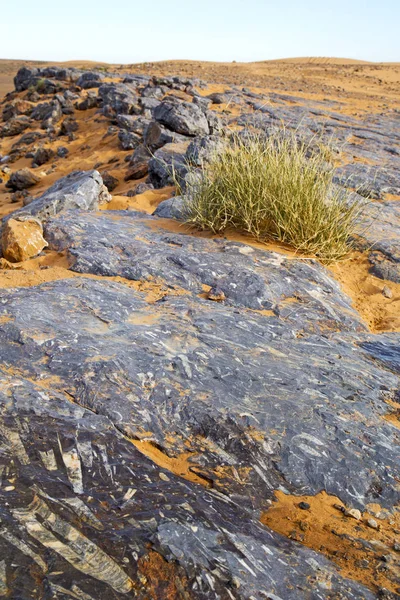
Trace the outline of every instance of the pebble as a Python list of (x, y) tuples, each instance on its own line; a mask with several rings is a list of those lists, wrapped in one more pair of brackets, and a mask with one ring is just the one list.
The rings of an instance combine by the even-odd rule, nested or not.
[(362, 516), (360, 511), (357, 509), (349, 509), (344, 512), (345, 516), (349, 516), (357, 520), (361, 520)]
[(382, 292), (383, 296), (389, 299), (393, 297), (393, 293), (391, 289), (391, 288), (386, 285), (385, 285), (382, 290)]
[(367, 521), (367, 525), (372, 528), (375, 529), (379, 529), (379, 526), (376, 520), (371, 518), (370, 517)]
[(306, 502), (301, 501), (298, 505), (299, 508), (303, 510), (307, 510), (310, 509), (310, 504)]

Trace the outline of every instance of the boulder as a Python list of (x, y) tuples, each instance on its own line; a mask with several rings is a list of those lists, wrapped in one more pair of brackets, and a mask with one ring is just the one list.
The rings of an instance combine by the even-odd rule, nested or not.
[(50, 216), (72, 209), (80, 209), (88, 211), (98, 210), (98, 205), (110, 201), (111, 197), (103, 182), (101, 175), (97, 170), (90, 171), (76, 171), (60, 179), (42, 195), (34, 200), (28, 206), (18, 210), (13, 213), (13, 219), (17, 216), (33, 216), (37, 218), (42, 222), (46, 221)]
[(131, 150), (137, 147), (141, 142), (141, 137), (137, 134), (131, 131), (127, 131), (126, 129), (120, 129), (118, 135), (121, 146), (123, 150)]
[(117, 178), (108, 172), (104, 170), (101, 174), (103, 181), (104, 184), (109, 192), (111, 192), (117, 187), (119, 182)]
[(6, 187), (12, 190), (23, 190), (32, 187), (40, 181), (41, 177), (27, 168), (23, 168), (11, 174), (9, 181), (6, 183)]
[(224, 104), (229, 102), (229, 98), (230, 97), (225, 94), (221, 93), (216, 92), (218, 93), (213, 93), (208, 95), (207, 98), (213, 104)]
[(53, 126), (61, 119), (63, 114), (60, 103), (56, 100), (49, 103), (44, 103), (37, 105), (31, 114), (31, 118), (38, 121), (41, 121), (41, 129), (47, 129)]
[(156, 209), (153, 214), (158, 217), (163, 218), (175, 219), (177, 220), (184, 221), (186, 217), (186, 213), (187, 205), (185, 199), (179, 196), (165, 200), (160, 203)]
[(138, 145), (130, 158), (129, 163), (131, 165), (135, 165), (135, 164), (148, 161), (151, 157), (152, 156), (151, 152), (145, 144), (142, 144)]
[(117, 115), (117, 123), (119, 127), (128, 131), (133, 132), (139, 135), (142, 135), (145, 129), (149, 123), (149, 121), (141, 116), (124, 115), (120, 114), (121, 115)]
[(190, 143), (186, 153), (186, 157), (189, 163), (199, 166), (208, 161), (224, 149), (226, 142), (222, 140), (220, 136), (212, 135), (214, 136), (207, 136), (196, 138)]
[(64, 158), (69, 154), (69, 150), (65, 147), (61, 146), (57, 148), (57, 156), (61, 157), (59, 158)]
[(97, 72), (93, 72), (89, 71), (82, 74), (76, 81), (76, 85), (83, 89), (87, 89), (99, 87), (102, 83), (104, 76), (103, 74)]
[(61, 134), (64, 135), (68, 135), (72, 133), (78, 131), (79, 127), (77, 120), (70, 116), (66, 118), (62, 121), (61, 128)]
[(44, 148), (39, 148), (34, 155), (33, 160), (33, 165), (41, 166), (42, 165), (52, 160), (56, 155), (56, 154), (52, 148), (48, 148), (42, 147)]
[(187, 143), (170, 143), (157, 150), (149, 162), (149, 181), (157, 188), (175, 184), (175, 179), (182, 180), (188, 172), (188, 167), (186, 157)]
[(98, 95), (101, 102), (103, 112), (106, 112), (108, 107), (114, 114), (140, 114), (140, 109), (138, 105), (138, 97), (136, 93), (136, 89), (128, 84), (118, 83), (103, 83), (98, 90)]
[(144, 130), (143, 134), (144, 144), (153, 152), (166, 144), (171, 143), (187, 141), (188, 140), (187, 136), (184, 136), (175, 132), (171, 131), (164, 127), (159, 123), (153, 119), (147, 126)]
[(177, 103), (166, 100), (154, 109), (153, 114), (155, 119), (160, 123), (164, 125), (169, 129), (178, 133), (189, 136), (201, 135), (210, 133), (208, 121), (202, 110), (196, 104), (185, 102), (181, 102)]
[(210, 134), (214, 135), (215, 134), (217, 135), (222, 133), (224, 129), (224, 126), (222, 121), (218, 114), (211, 110), (206, 110), (205, 113), (209, 129)]
[(0, 137), (9, 137), (13, 136), (18, 135), (28, 128), (30, 126), (31, 122), (29, 118), (25, 116), (17, 116), (9, 119), (3, 126), (0, 130)]
[(138, 162), (130, 166), (124, 178), (125, 181), (135, 180), (140, 179), (146, 176), (148, 172), (148, 162), (144, 161), (142, 162)]
[(11, 118), (20, 115), (29, 115), (33, 108), (32, 103), (18, 98), (17, 99), (8, 104), (5, 105), (3, 109), (2, 116), (3, 120), (7, 121)]
[(209, 98), (201, 96), (194, 96), (192, 102), (200, 107), (202, 111), (205, 111), (209, 109), (212, 103), (212, 102)]
[(10, 218), (5, 225), (2, 231), (2, 253), (4, 258), (13, 263), (24, 261), (38, 255), (48, 245), (46, 241), (43, 237), (43, 231), (41, 223), (37, 220), (32, 218), (24, 219), (18, 219)]
[(44, 138), (46, 134), (42, 132), (36, 131), (31, 131), (33, 132), (28, 132), (22, 135), (17, 142), (12, 146), (18, 146), (29, 145), (35, 142), (40, 139)]
[(20, 92), (26, 90), (33, 85), (39, 80), (39, 69), (33, 68), (21, 67), (23, 68), (19, 69), (14, 79), (14, 85), (17, 92)]
[(92, 94), (89, 93), (84, 100), (76, 104), (76, 109), (82, 111), (83, 111), (95, 108), (98, 106), (98, 98), (96, 95)]

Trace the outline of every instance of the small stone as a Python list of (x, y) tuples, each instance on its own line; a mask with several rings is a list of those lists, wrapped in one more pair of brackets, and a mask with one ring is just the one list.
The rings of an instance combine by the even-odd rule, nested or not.
[(357, 520), (361, 520), (362, 516), (360, 511), (357, 509), (349, 509), (344, 512), (345, 516), (349, 516)]
[(134, 165), (130, 166), (124, 178), (125, 181), (135, 180), (140, 179), (146, 176), (148, 172), (148, 162), (141, 162)]
[(400, 543), (396, 542), (395, 542), (393, 546), (393, 548), (396, 552), (400, 552)]
[(11, 262), (21, 262), (38, 255), (48, 245), (46, 241), (43, 237), (43, 230), (40, 222), (32, 218), (24, 220), (9, 219), (4, 227), (2, 235), (2, 250), (4, 258)]
[(298, 504), (298, 507), (303, 510), (307, 510), (310, 509), (310, 504), (308, 504), (308, 503), (303, 501)]
[(385, 285), (382, 290), (382, 295), (387, 298), (390, 299), (393, 297), (393, 293), (390, 287), (386, 285)]
[(367, 521), (367, 525), (372, 528), (375, 529), (379, 529), (379, 526), (376, 520), (371, 518), (370, 517)]
[(220, 302), (225, 301), (226, 297), (223, 291), (219, 288), (215, 286), (208, 291), (207, 297), (208, 299), (213, 301)]

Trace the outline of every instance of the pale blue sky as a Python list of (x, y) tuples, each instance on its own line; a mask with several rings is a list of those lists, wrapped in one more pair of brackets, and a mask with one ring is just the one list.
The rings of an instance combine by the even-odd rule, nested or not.
[(0, 58), (16, 58), (54, 60), (84, 59), (110, 62), (127, 63), (178, 58), (225, 61), (248, 61), (300, 56), (333, 56), (378, 61), (400, 61), (400, 0), (264, 0), (114, 0), (0, 0)]

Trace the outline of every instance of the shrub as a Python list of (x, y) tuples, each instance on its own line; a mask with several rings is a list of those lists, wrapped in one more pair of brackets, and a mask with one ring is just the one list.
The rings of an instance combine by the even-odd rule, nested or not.
[(321, 141), (314, 139), (309, 142), (299, 141), (295, 133), (282, 130), (268, 137), (252, 134), (241, 137), (236, 134), (222, 152), (215, 153), (208, 162), (203, 164), (199, 175), (189, 179), (185, 193), (187, 201), (187, 222), (204, 229), (210, 229), (216, 233), (231, 228), (246, 232), (261, 240), (273, 239), (291, 246), (300, 252), (314, 255), (326, 261), (333, 261), (345, 256), (351, 245), (351, 239), (359, 212), (357, 203), (351, 203), (348, 192), (333, 185), (334, 166), (326, 161), (331, 154)]

